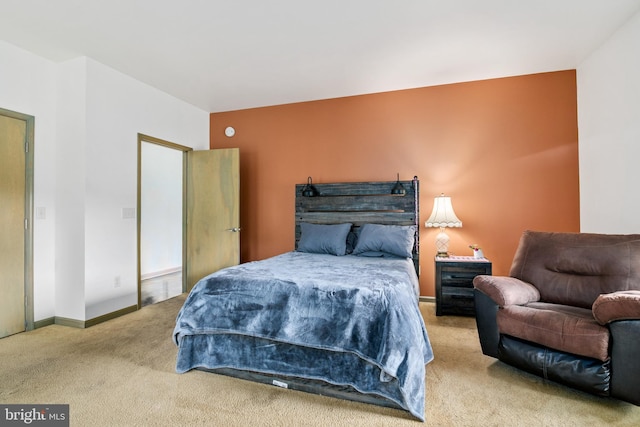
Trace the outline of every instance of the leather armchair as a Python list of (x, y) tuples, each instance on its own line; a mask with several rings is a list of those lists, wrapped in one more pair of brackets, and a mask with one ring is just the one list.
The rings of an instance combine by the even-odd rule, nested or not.
[(640, 406), (640, 325), (640, 235), (614, 235), (579, 233), (554, 233), (525, 231), (522, 236), (508, 276), (477, 276), (474, 280), (474, 292), (478, 332), (483, 353), (536, 375), (594, 394), (614, 397)]

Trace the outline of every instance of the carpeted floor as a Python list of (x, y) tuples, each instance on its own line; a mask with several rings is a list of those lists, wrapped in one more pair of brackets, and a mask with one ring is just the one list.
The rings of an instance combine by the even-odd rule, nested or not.
[(401, 411), (308, 394), (197, 371), (181, 374), (174, 372), (176, 349), (171, 340), (175, 317), (184, 299), (182, 295), (161, 303), (147, 306), (136, 312), (83, 330), (54, 325), (0, 340), (0, 403), (66, 403), (70, 405), (71, 426), (343, 426), (640, 426), (640, 407), (610, 399), (599, 398), (551, 383), (514, 369), (481, 354), (473, 319), (453, 316), (435, 317), (433, 303), (420, 303), (434, 350), (435, 360), (427, 367), (426, 423), (422, 424)]

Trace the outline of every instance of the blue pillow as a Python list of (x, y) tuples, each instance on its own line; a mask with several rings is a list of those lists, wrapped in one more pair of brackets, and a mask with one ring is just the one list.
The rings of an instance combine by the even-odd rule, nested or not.
[(388, 255), (396, 257), (411, 258), (414, 244), (415, 234), (415, 226), (404, 226), (373, 224), (365, 224), (361, 227), (356, 247), (354, 248), (353, 255), (366, 256), (384, 256)]
[(301, 232), (301, 236), (299, 241), (297, 250), (301, 252), (324, 254), (329, 254), (341, 256), (346, 254), (347, 237), (352, 225), (351, 223), (337, 224), (322, 224), (300, 223)]

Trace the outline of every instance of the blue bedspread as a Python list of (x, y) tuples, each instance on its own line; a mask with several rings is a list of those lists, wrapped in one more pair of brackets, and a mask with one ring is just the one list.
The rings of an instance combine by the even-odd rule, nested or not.
[(173, 337), (179, 348), (176, 370), (181, 373), (197, 367), (212, 369), (227, 367), (235, 369), (321, 380), (338, 385), (350, 385), (360, 392), (383, 396), (424, 421), (425, 365), (432, 360), (433, 354), (417, 302), (417, 278), (411, 260), (324, 255), (290, 252), (266, 260), (242, 264), (219, 271), (200, 280), (192, 290), (178, 316)]

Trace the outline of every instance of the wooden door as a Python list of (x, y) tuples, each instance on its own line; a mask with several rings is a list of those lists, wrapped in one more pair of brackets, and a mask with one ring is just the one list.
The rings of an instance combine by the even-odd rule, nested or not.
[(238, 264), (240, 248), (239, 199), (239, 148), (199, 151), (191, 151), (187, 153), (186, 228), (186, 251), (184, 271), (186, 279), (186, 292), (190, 291), (199, 279), (220, 269)]
[(24, 331), (26, 327), (25, 288), (25, 228), (29, 225), (24, 222), (28, 217), (25, 211), (26, 202), (26, 155), (25, 148), (27, 132), (27, 122), (19, 119), (0, 114), (0, 272), (0, 337), (6, 336)]

